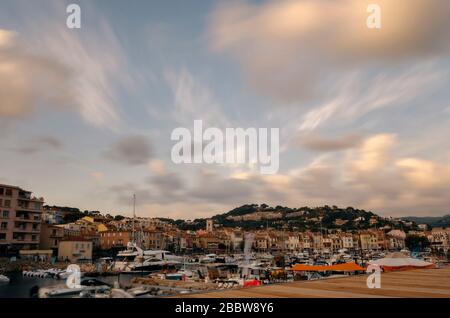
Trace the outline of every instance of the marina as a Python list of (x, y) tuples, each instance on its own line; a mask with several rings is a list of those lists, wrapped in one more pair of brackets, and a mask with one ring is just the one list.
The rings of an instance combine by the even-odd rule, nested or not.
[[(361, 256), (344, 250), (337, 253), (319, 251), (280, 254), (254, 253), (219, 255), (215, 254), (179, 256), (163, 250), (142, 250), (134, 244), (130, 244), (125, 250), (119, 252), (116, 258), (99, 259), (95, 265), (84, 264), (82, 269), (102, 268), (104, 271), (79, 271), (79, 282), (70, 287), (69, 279), (75, 272), (58, 268), (27, 270), (7, 276), (3, 274), (0, 289), (0, 297), (79, 298), (204, 297), (318, 297), (410, 297), (435, 297), (450, 295), (450, 284), (449, 277), (436, 281), (440, 276), (450, 275), (450, 269), (446, 262), (427, 262), (430, 258), (426, 253), (412, 257), (407, 251), (388, 253), (374, 253)], [(381, 270), (382, 289), (369, 289), (367, 282), (370, 266), (375, 266)]]
[(383, 273), (381, 277), (381, 288), (377, 289), (369, 289), (366, 285), (367, 275), (325, 279), (327, 280), (294, 282), (282, 284), (278, 284), (228, 291), (222, 291), (184, 295), (178, 296), (185, 298), (300, 298), (348, 298), (401, 297), (450, 298), (450, 268), (444, 268), (440, 269), (428, 269)]

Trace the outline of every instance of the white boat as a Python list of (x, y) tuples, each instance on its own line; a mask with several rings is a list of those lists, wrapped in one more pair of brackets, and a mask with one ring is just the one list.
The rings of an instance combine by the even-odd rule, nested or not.
[(3, 275), (0, 275), (0, 283), (9, 283), (10, 281), (10, 280), (7, 276)]
[(183, 257), (174, 255), (171, 252), (163, 250), (144, 250), (132, 243), (129, 243), (126, 250), (119, 252), (116, 258), (114, 265), (114, 269), (118, 271), (128, 272), (131, 271), (142, 270), (146, 267), (158, 266), (162, 266), (170, 264), (177, 264), (183, 262)]
[(81, 282), (81, 285), (75, 288), (68, 288), (66, 285), (62, 284), (54, 286), (49, 286), (40, 288), (38, 294), (39, 298), (69, 297), (86, 297), (92, 294), (104, 294), (110, 292), (111, 286), (108, 284), (98, 280), (89, 278), (91, 279), (86, 279)]
[(212, 263), (216, 262), (217, 255), (215, 254), (207, 254), (206, 256), (200, 259), (200, 263)]

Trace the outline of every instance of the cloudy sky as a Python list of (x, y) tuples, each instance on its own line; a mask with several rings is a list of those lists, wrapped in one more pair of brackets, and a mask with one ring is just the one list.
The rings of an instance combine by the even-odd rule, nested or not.
[[(137, 195), (138, 215), (180, 218), (207, 217), (245, 203), (263, 203), (296, 207), (328, 204), (364, 208), (386, 216), (415, 215), (442, 215), (450, 212), (450, 2), (446, 0), (338, 0), (214, 1), (208, 0), (130, 1), (108, 0), (75, 1), (81, 6), (82, 28), (77, 30), (66, 28), (66, 6), (71, 2), (44, 0), (0, 0), (0, 183), (19, 185), (45, 197), (47, 203), (130, 215), (133, 192)], [(177, 127), (192, 129), (194, 119), (202, 119), (205, 126), (280, 128), (280, 169), (277, 175), (262, 175), (250, 165), (174, 165), (170, 159), (172, 130)], [(368, 3), (378, 3), (382, 10), (382, 28), (377, 30), (366, 28)]]

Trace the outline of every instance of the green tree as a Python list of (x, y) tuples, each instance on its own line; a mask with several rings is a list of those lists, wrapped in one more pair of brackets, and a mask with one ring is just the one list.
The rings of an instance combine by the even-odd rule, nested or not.
[(408, 249), (412, 251), (420, 251), (430, 246), (430, 243), (427, 238), (423, 236), (413, 235), (408, 235), (405, 240), (405, 244)]

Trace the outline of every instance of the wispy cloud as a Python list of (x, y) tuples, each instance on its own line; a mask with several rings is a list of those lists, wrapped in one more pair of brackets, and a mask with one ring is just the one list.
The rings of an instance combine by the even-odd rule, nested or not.
[(442, 86), (448, 74), (448, 70), (441, 70), (438, 64), (431, 62), (426, 62), (396, 74), (381, 73), (371, 76), (355, 73), (342, 79), (335, 87), (341, 90), (337, 95), (322, 106), (311, 110), (305, 114), (299, 126), (299, 130), (313, 130), (331, 120), (356, 120), (367, 113), (384, 108), (399, 106), (411, 101), (418, 97)]
[(165, 78), (173, 94), (174, 104), (173, 119), (184, 126), (191, 127), (195, 119), (201, 119), (208, 125), (215, 127), (227, 127), (228, 122), (226, 114), (222, 111), (221, 106), (217, 101), (209, 87), (193, 76), (186, 68), (178, 72), (170, 71), (166, 71)]
[[(16, 110), (12, 114), (20, 114), (20, 104), (36, 104), (44, 96), (52, 97), (51, 102), (57, 105), (68, 103), (76, 106), (85, 121), (97, 127), (117, 129), (121, 121), (119, 102), (119, 89), (133, 87), (134, 77), (129, 73), (130, 67), (121, 43), (109, 22), (103, 17), (101, 13), (88, 3), (83, 3), (83, 21), (88, 21), (87, 17), (95, 11), (96, 26), (79, 30), (68, 29), (60, 19), (51, 19), (50, 17), (61, 16), (61, 12), (65, 12), (64, 2), (51, 2), (47, 1), (39, 4), (29, 3), (28, 10), (18, 10), (1, 19), (15, 19), (23, 22), (19, 33), (22, 45), (26, 52), (34, 52), (35, 56), (14, 53), (15, 59), (9, 62), (10, 72), (19, 79), (22, 67), (28, 69), (26, 79), (31, 75), (37, 77), (26, 86), (18, 81), (10, 83), (17, 92), (13, 101)], [(34, 96), (34, 92), (38, 93), (39, 99)], [(11, 70), (13, 63), (18, 66)], [(1, 113), (6, 113), (6, 109), (2, 109)], [(7, 71), (4, 64), (3, 72)], [(29, 65), (35, 68), (30, 70)]]

